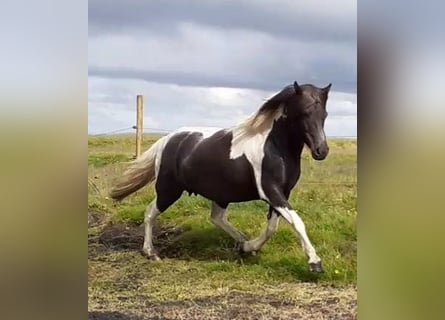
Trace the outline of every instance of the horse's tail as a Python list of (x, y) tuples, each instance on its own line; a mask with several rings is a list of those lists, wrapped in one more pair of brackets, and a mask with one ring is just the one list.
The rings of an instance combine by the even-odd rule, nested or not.
[(156, 180), (160, 160), (162, 152), (168, 139), (166, 135), (157, 141), (145, 152), (138, 158), (132, 162), (129, 168), (124, 173), (119, 182), (115, 185), (110, 194), (113, 199), (120, 201), (124, 199), (124, 198), (140, 189), (146, 185)]

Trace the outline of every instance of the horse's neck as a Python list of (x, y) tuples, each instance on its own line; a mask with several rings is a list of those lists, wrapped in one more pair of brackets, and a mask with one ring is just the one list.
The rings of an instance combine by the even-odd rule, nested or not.
[(281, 123), (277, 122), (274, 126), (270, 133), (270, 137), (271, 143), (273, 143), (276, 150), (284, 157), (289, 158), (295, 161), (299, 162), (303, 151), (304, 143), (303, 137), (301, 137), (296, 133), (294, 133), (288, 128), (286, 123)]

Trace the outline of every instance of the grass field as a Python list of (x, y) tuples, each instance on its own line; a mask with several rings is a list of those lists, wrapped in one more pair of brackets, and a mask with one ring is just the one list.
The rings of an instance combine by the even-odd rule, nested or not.
[[(290, 197), (290, 202), (303, 218), (310, 237), (322, 260), (326, 273), (319, 275), (309, 273), (306, 259), (297, 236), (285, 221), (281, 221), (278, 231), (255, 257), (241, 257), (234, 248), (234, 240), (211, 224), (209, 211), (210, 202), (201, 197), (184, 195), (178, 202), (161, 215), (156, 229), (155, 244), (164, 260), (160, 262), (149, 261), (139, 253), (143, 238), (143, 230), (140, 226), (145, 208), (154, 197), (153, 187), (144, 188), (120, 203), (115, 203), (108, 198), (108, 192), (134, 154), (134, 135), (117, 136), (89, 137), (89, 313), (91, 319), (218, 319), (222, 318), (257, 319), (282, 319), (293, 318), (316, 319), (354, 319), (356, 312), (356, 170), (356, 140), (330, 140), (330, 153), (326, 161), (316, 162), (305, 151), (302, 163), (302, 177)], [(267, 205), (260, 201), (229, 205), (229, 220), (250, 237), (256, 237), (266, 225)], [(147, 134), (144, 138), (144, 151), (159, 137)]]

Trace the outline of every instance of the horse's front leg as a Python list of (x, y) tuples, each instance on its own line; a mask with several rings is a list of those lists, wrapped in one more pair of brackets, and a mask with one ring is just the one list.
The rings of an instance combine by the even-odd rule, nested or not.
[(265, 243), (271, 238), (273, 234), (277, 231), (279, 223), (279, 214), (271, 207), (269, 207), (268, 222), (267, 226), (263, 232), (256, 238), (249, 241), (244, 242), (242, 246), (242, 250), (246, 253), (254, 253), (260, 250)]
[(291, 224), (300, 237), (303, 249), (309, 258), (309, 268), (311, 272), (316, 272), (320, 273), (323, 272), (323, 269), (321, 261), (307, 234), (305, 225), (303, 221), (296, 211), (291, 207), (284, 194), (277, 193), (271, 194), (269, 198), (269, 202), (273, 209), (279, 213), (283, 218)]

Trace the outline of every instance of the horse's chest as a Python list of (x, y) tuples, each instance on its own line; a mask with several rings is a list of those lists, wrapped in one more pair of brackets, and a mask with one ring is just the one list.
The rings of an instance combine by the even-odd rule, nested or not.
[(287, 195), (295, 185), (299, 178), (300, 174), (300, 163), (294, 159), (282, 155), (278, 155), (269, 153), (265, 155), (263, 162), (262, 179), (262, 185), (266, 192), (273, 190), (281, 190)]
[(299, 165), (290, 165), (286, 167), (286, 171), (285, 184), (288, 188), (293, 188), (298, 180), (300, 176), (301, 171)]

